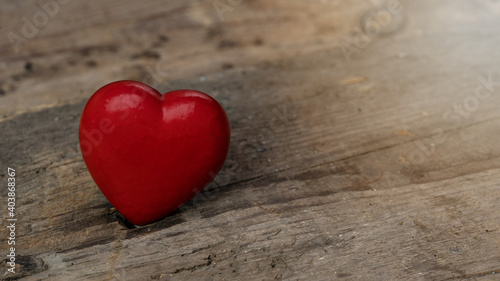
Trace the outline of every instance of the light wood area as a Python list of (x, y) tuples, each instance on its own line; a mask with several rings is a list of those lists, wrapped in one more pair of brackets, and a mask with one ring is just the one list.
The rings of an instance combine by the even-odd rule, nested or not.
[[(0, 277), (7, 280), (500, 280), (500, 2), (491, 0), (430, 1), (248, 0), (55, 1), (0, 1), (0, 204), (5, 227), (0, 228), (0, 248), (5, 260), (7, 251), (7, 166), (16, 169), (16, 251), (18, 263), (15, 274), (7, 272), (6, 260), (2, 261)], [(111, 81), (130, 79), (148, 83), (162, 92), (186, 88), (203, 91), (217, 99), (227, 111), (232, 131), (230, 152), (224, 168), (208, 189), (176, 212), (154, 223), (131, 230), (119, 223), (118, 215), (96, 186), (86, 168), (78, 147), (78, 122), (85, 103), (97, 89)]]

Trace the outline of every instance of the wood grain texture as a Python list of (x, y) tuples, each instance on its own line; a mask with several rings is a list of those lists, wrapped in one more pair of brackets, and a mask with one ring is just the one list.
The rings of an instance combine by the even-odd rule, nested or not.
[[(0, 42), (0, 179), (5, 187), (7, 166), (16, 168), (18, 185), (16, 242), (19, 264), (16, 275), (8, 274), (3, 262), (1, 276), (5, 280), (422, 280), (497, 280), (500, 273), (500, 102), (499, 41), (500, 5), (494, 1), (401, 1), (402, 13), (392, 16), (390, 30), (371, 37), (347, 59), (340, 45), (346, 42), (352, 46), (358, 38), (357, 32), (369, 12), (388, 8), (383, 1), (243, 1), (219, 18), (212, 1), (108, 1), (101, 3), (70, 2), (62, 5), (45, 27), (15, 52), (7, 39)], [(98, 87), (118, 79), (134, 79), (152, 84), (161, 91), (190, 87), (208, 93), (221, 102), (227, 112), (232, 128), (231, 148), (224, 168), (207, 190), (168, 217), (143, 227), (128, 230), (117, 221), (117, 214), (92, 181), (78, 149), (77, 127), (85, 102)], [(30, 18), (42, 8), (34, 1), (1, 1), (1, 39), (11, 32), (20, 33), (24, 17)], [(7, 191), (0, 192), (2, 209), (6, 209)], [(2, 241), (0, 248), (3, 254), (9, 245)], [(1, 228), (0, 237), (7, 237), (6, 227)]]

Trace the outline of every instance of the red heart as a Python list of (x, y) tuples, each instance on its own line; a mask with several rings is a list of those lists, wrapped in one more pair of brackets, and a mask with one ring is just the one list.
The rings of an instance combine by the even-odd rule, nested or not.
[(102, 87), (90, 98), (85, 107), (80, 121), (79, 134), (80, 146), (84, 160), (92, 177), (102, 192), (114, 207), (133, 224), (142, 225), (158, 220), (173, 211), (192, 198), (209, 183), (222, 167), (228, 152), (230, 137), (229, 124), (224, 110), (214, 99), (203, 93), (191, 90), (179, 90), (170, 92), (163, 95), (147, 85), (133, 81), (118, 81)]

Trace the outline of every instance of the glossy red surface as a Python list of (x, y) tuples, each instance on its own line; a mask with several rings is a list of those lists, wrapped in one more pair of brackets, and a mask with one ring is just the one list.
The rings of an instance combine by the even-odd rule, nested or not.
[(163, 95), (147, 85), (133, 81), (118, 81), (100, 88), (88, 101), (81, 117), (79, 131), (80, 146), (84, 160), (92, 177), (102, 192), (115, 208), (135, 225), (143, 225), (162, 218), (192, 198), (208, 184), (222, 167), (228, 152), (230, 137), (229, 124), (224, 110), (214, 99), (203, 93), (191, 90), (180, 90), (167, 93)]

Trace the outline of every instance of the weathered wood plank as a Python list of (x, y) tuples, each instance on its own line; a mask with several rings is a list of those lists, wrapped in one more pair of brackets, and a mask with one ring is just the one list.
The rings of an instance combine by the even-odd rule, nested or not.
[[(5, 166), (18, 170), (17, 248), (24, 266), (14, 278), (25, 280), (332, 280), (456, 280), (464, 279), (493, 280), (500, 271), (500, 164), (499, 129), (500, 84), (494, 82), (489, 91), (482, 79), (500, 81), (496, 63), (500, 58), (496, 51), (499, 4), (487, 1), (402, 2), (404, 23), (393, 32), (373, 39), (347, 62), (338, 41), (349, 41), (364, 12), (375, 6), (361, 1), (347, 5), (340, 1), (245, 1), (220, 22), (211, 4), (197, 1), (150, 2), (151, 8), (127, 0), (121, 7), (71, 2), (17, 55), (6, 42), (1, 44), (0, 80), (7, 93), (0, 97), (0, 181), (6, 182)], [(120, 78), (143, 80), (156, 65), (168, 65), (169, 75), (152, 82), (161, 90), (191, 87), (211, 94), (226, 107), (232, 130), (232, 142), (226, 166), (207, 191), (162, 221), (131, 230), (117, 223), (115, 212), (90, 178), (78, 150), (77, 132), (79, 117), (88, 96), (101, 84)], [(37, 11), (31, 2), (7, 2), (2, 7), (12, 20)], [(70, 11), (82, 16), (82, 23), (70, 25)], [(15, 21), (3, 21), (2, 33), (15, 27)], [(482, 95), (474, 99), (476, 89), (482, 85)], [(1, 204), (5, 207), (6, 193), (1, 192)], [(7, 229), (1, 228), (0, 236), (5, 237)], [(461, 114), (454, 106), (462, 103)]]
[[(71, 2), (60, 7), (60, 12), (50, 19), (49, 23), (31, 39), (20, 45), (18, 54), (8, 40), (0, 41), (0, 55), (4, 56), (0, 69), (1, 90), (6, 93), (0, 106), (5, 119), (14, 114), (45, 107), (77, 102), (109, 81), (124, 79), (149, 80), (166, 88), (169, 83), (181, 79), (193, 79), (231, 67), (243, 67), (267, 60), (275, 60), (285, 54), (294, 54), (321, 47), (314, 43), (320, 35), (332, 41), (332, 33), (339, 34), (330, 20), (332, 16), (347, 15), (346, 21), (354, 21), (354, 12), (369, 6), (364, 3), (357, 3), (352, 8), (335, 3), (310, 6), (306, 11), (301, 4), (292, 4), (287, 1), (278, 1), (267, 4), (262, 1), (247, 1), (225, 13), (222, 21), (211, 2), (195, 1), (157, 1), (141, 4), (131, 1), (110, 2), (102, 5), (91, 5), (81, 2)], [(2, 6), (10, 16), (4, 18), (0, 32), (1, 38), (7, 38), (9, 31), (22, 36), (23, 16), (30, 19), (40, 8), (31, 1), (6, 3)], [(320, 13), (325, 6), (333, 9), (331, 14)], [(25, 67), (30, 62), (32, 71), (26, 71)], [(46, 79), (50, 77), (58, 77), (59, 79)]]

